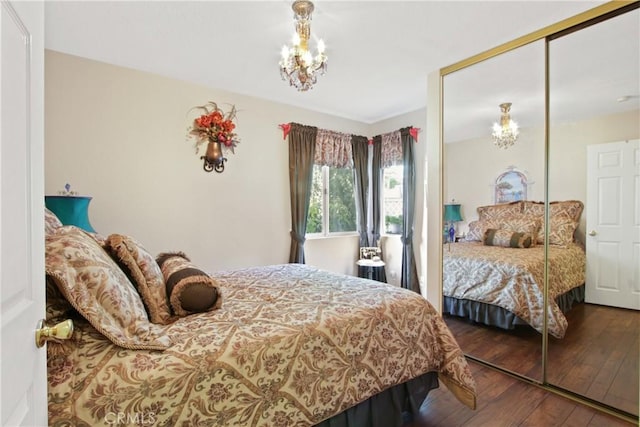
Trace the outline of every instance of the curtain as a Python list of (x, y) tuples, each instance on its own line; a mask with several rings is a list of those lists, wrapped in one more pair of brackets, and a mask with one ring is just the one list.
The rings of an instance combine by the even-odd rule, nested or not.
[(318, 128), (316, 136), (314, 162), (316, 165), (343, 168), (351, 167), (353, 165), (352, 146), (352, 135)]
[(372, 213), (371, 232), (369, 246), (377, 246), (380, 238), (381, 211), (382, 209), (381, 205), (382, 201), (381, 196), (382, 174), (382, 136), (374, 136), (373, 141), (372, 166), (371, 180), (372, 202)]
[(381, 167), (386, 168), (403, 162), (403, 150), (400, 130), (381, 135), (382, 147), (382, 160)]
[(316, 138), (318, 128), (292, 123), (289, 135), (289, 169), (291, 216), (291, 245), (289, 263), (305, 263), (304, 246), (311, 190)]
[(363, 247), (368, 246), (367, 223), (367, 204), (368, 194), (367, 194), (369, 182), (368, 177), (368, 141), (366, 137), (353, 135), (351, 139), (353, 161), (355, 172), (355, 185), (356, 207), (358, 219), (359, 247)]
[(402, 145), (403, 185), (403, 223), (401, 240), (403, 245), (401, 285), (401, 287), (420, 293), (419, 281), (417, 275), (417, 269), (413, 247), (414, 216), (415, 214), (415, 170), (414, 147), (414, 140), (409, 132), (412, 127), (407, 127), (400, 130)]
[[(381, 192), (382, 180), (382, 136), (376, 136), (372, 138), (373, 144), (371, 178), (372, 206), (371, 232), (369, 246), (378, 246), (381, 234), (380, 230), (382, 206)], [(375, 280), (383, 282), (387, 282), (386, 275), (386, 267), (376, 269), (376, 275)], [(382, 252), (381, 257), (384, 261), (384, 252)], [(359, 275), (362, 276), (363, 272), (359, 269)]]

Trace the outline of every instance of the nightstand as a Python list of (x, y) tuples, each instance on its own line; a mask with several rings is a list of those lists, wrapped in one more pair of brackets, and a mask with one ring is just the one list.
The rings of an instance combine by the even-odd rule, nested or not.
[(386, 275), (384, 270), (385, 262), (381, 260), (363, 259), (359, 259), (356, 263), (358, 266), (358, 276), (382, 282), (386, 282)]

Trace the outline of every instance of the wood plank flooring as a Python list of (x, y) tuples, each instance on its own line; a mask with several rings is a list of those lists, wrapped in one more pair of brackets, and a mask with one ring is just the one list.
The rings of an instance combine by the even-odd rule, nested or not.
[[(548, 382), (631, 413), (638, 413), (640, 346), (640, 312), (606, 307), (590, 304), (578, 304), (566, 315), (570, 325), (563, 339), (549, 338), (549, 349), (547, 371)], [(542, 379), (541, 348), (541, 335), (529, 327), (519, 327), (513, 331), (506, 331), (477, 324), (451, 316), (444, 317), (464, 352), (538, 381)], [(513, 417), (517, 417), (518, 421), (511, 425), (599, 425), (598, 417), (590, 417), (585, 424), (574, 424), (573, 417), (565, 417), (566, 412), (574, 413), (578, 410), (563, 403), (572, 401), (556, 395), (541, 398), (539, 392), (546, 396), (547, 392), (534, 386), (522, 383), (519, 387), (527, 386), (534, 391), (525, 392), (527, 398), (541, 399), (537, 404), (543, 407), (542, 412), (529, 414), (529, 405), (504, 399), (503, 390), (492, 385), (486, 395), (495, 411), (504, 403)], [(481, 379), (488, 375), (493, 378), (497, 375), (508, 376), (490, 369), (491, 373), (481, 372)], [(560, 424), (550, 424), (544, 422), (544, 417), (551, 417)], [(474, 414), (474, 425), (482, 425), (482, 418)], [(517, 396), (521, 389), (513, 389), (510, 394)], [(588, 417), (581, 408), (580, 419)], [(459, 425), (445, 423), (439, 424), (434, 425)], [(503, 383), (501, 387), (511, 387)]]
[(627, 427), (634, 425), (616, 417), (601, 412), (521, 381), (470, 360), (470, 367), (476, 381), (478, 395), (477, 410), (471, 410), (458, 401), (441, 382), (439, 389), (431, 391), (421, 407), (420, 415), (404, 427), (456, 427), (460, 426), (479, 427), (506, 427), (510, 426), (553, 427), (559, 426), (578, 427)]

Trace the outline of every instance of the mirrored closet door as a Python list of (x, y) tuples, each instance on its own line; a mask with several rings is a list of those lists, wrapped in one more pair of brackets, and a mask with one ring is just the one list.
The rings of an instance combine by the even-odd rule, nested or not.
[[(445, 76), (443, 81), (444, 111), (443, 177), (445, 208), (454, 209), (461, 214), (456, 218), (447, 218), (445, 240), (450, 240), (449, 229), (453, 227), (453, 237), (458, 243), (445, 243), (443, 247), (443, 311), (456, 314), (444, 317), (464, 351), (468, 354), (538, 381), (542, 381), (542, 341), (540, 332), (530, 328), (515, 328), (508, 312), (494, 302), (501, 299), (507, 307), (518, 302), (500, 293), (512, 291), (511, 287), (520, 285), (518, 278), (511, 277), (511, 271), (501, 272), (499, 267), (495, 268), (495, 255), (500, 256), (500, 251), (494, 251), (482, 244), (482, 230), (475, 226), (485, 222), (479, 218), (478, 208), (490, 207), (506, 198), (522, 198), (525, 190), (529, 199), (543, 201), (544, 147), (544, 41), (540, 40)], [(492, 124), (500, 121), (502, 113), (500, 105), (511, 103), (510, 112), (512, 119), (518, 123), (518, 140), (508, 148), (499, 147), (492, 138)], [(543, 323), (543, 290), (541, 286), (532, 298), (536, 299), (540, 310), (534, 317), (541, 332)], [(539, 281), (543, 281), (543, 250), (539, 247), (536, 251), (539, 258)], [(512, 176), (519, 185), (526, 180), (526, 187), (514, 192), (513, 179), (499, 180)], [(503, 334), (501, 327), (514, 328), (511, 334)], [(472, 258), (466, 255), (477, 253), (483, 258)]]
[(549, 131), (548, 188), (549, 200), (584, 200), (584, 208), (575, 238), (585, 249), (585, 303), (577, 305), (567, 312), (568, 328), (564, 339), (549, 338), (546, 375), (548, 383), (638, 416), (640, 345), (640, 151), (638, 136), (640, 132), (640, 10), (635, 10), (549, 39)]
[[(640, 1), (607, 3), (441, 70), (441, 132), (442, 248), (443, 316), (467, 356), (629, 420), (638, 420), (640, 341)], [(541, 224), (537, 234), (525, 219), (532, 216)], [(517, 137), (508, 135), (512, 120), (518, 124)]]

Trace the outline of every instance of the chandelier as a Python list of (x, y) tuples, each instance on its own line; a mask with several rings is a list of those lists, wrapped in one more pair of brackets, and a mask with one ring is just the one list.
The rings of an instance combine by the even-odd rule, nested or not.
[(513, 145), (516, 141), (519, 135), (517, 122), (516, 123), (510, 119), (510, 111), (511, 103), (503, 103), (499, 105), (502, 113), (500, 123), (494, 123), (493, 126), (492, 138), (494, 143), (497, 147), (505, 149)]
[(280, 72), (283, 80), (288, 80), (291, 86), (296, 87), (298, 91), (306, 91), (312, 88), (316, 82), (318, 74), (324, 75), (327, 67), (327, 57), (324, 53), (325, 46), (323, 40), (318, 40), (317, 47), (318, 54), (314, 57), (308, 47), (308, 42), (310, 35), (310, 27), (311, 15), (314, 9), (313, 2), (306, 0), (297, 0), (291, 5), (294, 12), (295, 28), (295, 33), (293, 39), (293, 45), (289, 47), (285, 45), (282, 49), (282, 57), (280, 61)]

